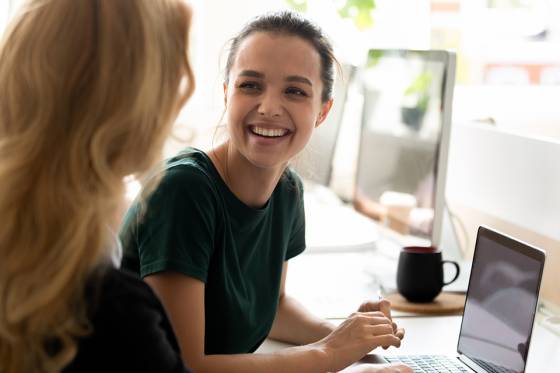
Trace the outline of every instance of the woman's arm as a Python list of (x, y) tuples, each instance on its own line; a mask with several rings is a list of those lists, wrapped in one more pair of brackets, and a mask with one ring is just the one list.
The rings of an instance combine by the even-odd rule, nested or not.
[(327, 371), (326, 354), (319, 346), (307, 346), (291, 348), (271, 354), (205, 355), (204, 350), (205, 319), (204, 306), (204, 283), (196, 279), (176, 273), (166, 272), (146, 277), (146, 282), (156, 291), (168, 313), (181, 348), (183, 358), (195, 372), (261, 372), (265, 370), (270, 373), (295, 371), (308, 372)]
[(269, 337), (284, 342), (300, 345), (308, 344), (316, 342), (322, 339), (331, 333), (336, 328), (333, 324), (325, 320), (319, 318), (313, 315), (307, 310), (296, 300), (285, 293), (285, 284), (288, 267), (288, 262), (286, 261), (283, 266), (279, 300), (277, 312)]
[[(280, 298), (277, 312), (269, 337), (280, 341), (299, 345), (313, 343), (329, 335), (336, 327), (331, 323), (315, 316), (307, 310), (295, 299), (285, 294), (285, 284), (288, 268), (288, 262), (285, 262), (283, 268), (280, 291)], [(389, 301), (383, 299), (376, 301), (365, 301), (359, 307), (358, 312), (380, 312), (392, 321), (391, 314), (391, 306)], [(396, 323), (392, 322), (394, 332), (395, 336), (402, 340), (404, 336), (404, 329), (398, 328)], [(389, 346), (382, 346), (386, 348)]]
[(325, 338), (313, 344), (289, 348), (269, 354), (204, 355), (205, 316), (204, 309), (204, 282), (177, 273), (165, 272), (146, 277), (146, 282), (155, 290), (165, 307), (177, 336), (185, 363), (197, 372), (241, 372), (246, 373), (267, 371), (267, 373), (282, 372), (316, 372), (337, 371), (358, 360), (377, 346), (386, 345), (400, 346), (400, 340), (394, 336), (390, 320), (386, 318), (379, 312), (354, 314)]

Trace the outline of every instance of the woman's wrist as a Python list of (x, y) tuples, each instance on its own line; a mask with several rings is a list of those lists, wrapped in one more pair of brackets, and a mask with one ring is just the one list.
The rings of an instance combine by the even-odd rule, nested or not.
[(323, 320), (320, 325), (321, 335), (322, 336), (318, 339), (321, 339), (327, 336), (331, 333), (336, 329), (336, 326), (332, 323), (326, 320)]
[(314, 343), (307, 346), (313, 351), (314, 361), (319, 361), (317, 366), (321, 368), (321, 371), (327, 372), (331, 372), (334, 365), (334, 358), (333, 351), (330, 349), (328, 347), (323, 339), (319, 341)]

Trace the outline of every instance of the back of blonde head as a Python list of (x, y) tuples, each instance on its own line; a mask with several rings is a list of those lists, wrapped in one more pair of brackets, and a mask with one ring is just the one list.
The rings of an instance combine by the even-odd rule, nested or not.
[(4, 35), (0, 50), (0, 241), (0, 372), (59, 372), (76, 354), (76, 337), (92, 332), (87, 319), (84, 287), (94, 268), (106, 257), (110, 233), (107, 226), (116, 213), (123, 196), (123, 176), (145, 172), (159, 160), (163, 145), (178, 111), (192, 92), (193, 80), (187, 56), (190, 10), (178, 0), (31, 0), (26, 2)]

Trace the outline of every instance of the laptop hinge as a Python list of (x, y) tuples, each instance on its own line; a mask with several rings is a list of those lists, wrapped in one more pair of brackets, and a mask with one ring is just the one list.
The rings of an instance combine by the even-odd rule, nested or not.
[(473, 361), (464, 355), (459, 355), (458, 358), (460, 360), (466, 365), (470, 368), (475, 372), (480, 373), (488, 373), (488, 371), (479, 366)]

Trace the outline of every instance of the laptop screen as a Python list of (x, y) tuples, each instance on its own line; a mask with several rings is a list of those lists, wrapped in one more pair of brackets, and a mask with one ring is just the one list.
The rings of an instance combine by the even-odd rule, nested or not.
[(537, 303), (544, 262), (544, 252), (481, 227), (477, 238), (467, 297), (457, 350), (482, 366), (492, 369), (506, 368), (513, 372), (524, 372)]

